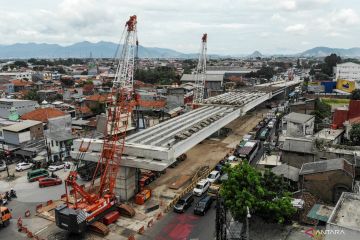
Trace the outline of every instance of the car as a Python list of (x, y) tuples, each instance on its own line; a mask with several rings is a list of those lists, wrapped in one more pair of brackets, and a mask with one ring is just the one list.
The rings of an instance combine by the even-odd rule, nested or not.
[(31, 163), (22, 162), (17, 164), (15, 169), (17, 170), (15, 171), (21, 171), (29, 169), (33, 167), (34, 165), (35, 164)]
[(221, 174), (223, 170), (222, 171), (223, 167), (223, 165), (221, 164), (217, 164), (214, 169), (217, 171), (219, 171)]
[(193, 201), (194, 201), (193, 192), (192, 194), (191, 192), (186, 194), (178, 200), (174, 206), (174, 212), (182, 213), (191, 206)]
[(213, 183), (217, 181), (220, 177), (220, 175), (221, 175), (219, 171), (213, 171), (208, 175), (207, 180), (211, 183)]
[(193, 194), (197, 196), (200, 196), (207, 191), (210, 185), (209, 181), (207, 179), (203, 179), (199, 181), (193, 190)]
[(39, 183), (39, 187), (46, 187), (51, 186), (58, 185), (62, 184), (62, 179), (58, 178), (44, 177), (46, 178), (42, 178), (38, 180)]
[(2, 171), (6, 170), (6, 164), (3, 160), (0, 164), (0, 171)]
[(227, 164), (228, 163), (232, 163), (230, 162), (236, 161), (236, 156), (232, 155), (230, 156), (226, 159)]
[(194, 214), (198, 215), (202, 215), (204, 216), (207, 211), (211, 208), (212, 203), (214, 200), (212, 196), (207, 195), (203, 197), (202, 197), (195, 206), (194, 209)]
[(56, 163), (49, 166), (48, 169), (50, 171), (56, 171), (64, 168), (65, 167), (65, 163), (59, 162), (60, 163)]

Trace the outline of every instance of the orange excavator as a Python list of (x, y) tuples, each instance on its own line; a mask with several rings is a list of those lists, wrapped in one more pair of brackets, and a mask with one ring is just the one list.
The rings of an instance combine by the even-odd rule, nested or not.
[[(76, 233), (82, 233), (90, 226), (94, 227), (108, 214), (118, 210), (119, 201), (115, 194), (116, 179), (124, 149), (128, 119), (134, 105), (135, 97), (133, 86), (134, 62), (134, 58), (136, 49), (137, 35), (136, 27), (138, 18), (134, 15), (126, 22), (124, 31), (122, 35), (122, 51), (118, 53), (116, 74), (113, 83), (111, 98), (107, 107), (107, 131), (101, 153), (90, 188), (86, 188), (78, 184), (76, 180), (78, 174), (76, 170), (70, 171), (69, 175), (65, 181), (66, 203), (60, 206), (55, 209), (55, 218), (57, 226), (68, 231)], [(97, 171), (101, 172), (100, 181), (95, 180)], [(98, 224), (97, 231), (106, 233)], [(81, 146), (80, 151), (86, 152), (88, 148)]]

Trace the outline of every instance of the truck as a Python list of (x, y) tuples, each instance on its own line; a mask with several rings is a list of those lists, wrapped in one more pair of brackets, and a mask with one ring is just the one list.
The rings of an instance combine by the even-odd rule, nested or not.
[(1, 206), (0, 207), (0, 225), (4, 227), (8, 226), (10, 224), (10, 220), (12, 217), (11, 213), (7, 207)]

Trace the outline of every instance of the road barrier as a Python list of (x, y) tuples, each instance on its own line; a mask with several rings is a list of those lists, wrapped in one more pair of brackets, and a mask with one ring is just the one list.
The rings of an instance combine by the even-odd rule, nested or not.
[(161, 212), (157, 215), (156, 219), (159, 220), (161, 219), (163, 215), (162, 216), (162, 212)]
[(65, 198), (66, 196), (66, 194), (62, 194), (60, 198), (61, 199)]
[(48, 200), (47, 202), (47, 206), (51, 205), (53, 202), (53, 200)]
[(153, 226), (153, 219), (152, 219), (148, 222), (147, 227), (149, 228)]
[(138, 233), (142, 235), (144, 233), (145, 229), (145, 228), (143, 225), (138, 231)]
[(24, 216), (26, 217), (30, 217), (31, 213), (29, 209), (28, 208), (25, 212)]
[(128, 240), (136, 240), (134, 235), (130, 235), (128, 238)]
[(41, 204), (40, 204), (36, 206), (36, 212), (39, 213), (41, 208), (44, 206)]

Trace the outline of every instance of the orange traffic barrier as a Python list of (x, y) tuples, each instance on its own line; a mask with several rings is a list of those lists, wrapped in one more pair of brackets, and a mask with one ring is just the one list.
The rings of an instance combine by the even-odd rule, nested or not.
[(128, 238), (128, 240), (135, 240), (135, 239), (134, 235), (130, 235)]
[(17, 221), (17, 225), (19, 230), (21, 230), (22, 226), (22, 220), (20, 216)]
[(148, 228), (152, 227), (153, 223), (153, 219), (152, 219), (148, 222), (147, 226)]
[(22, 227), (21, 230), (21, 232), (23, 232), (27, 234), (28, 233), (28, 229), (26, 227)]
[(31, 214), (29, 208), (27, 211), (26, 209), (24, 216), (26, 217), (30, 217)]
[(53, 200), (49, 200), (48, 202), (47, 200), (47, 206), (51, 205), (53, 202)]
[(62, 194), (61, 197), (61, 199), (66, 197), (66, 194)]
[(162, 217), (162, 212), (160, 212), (157, 216), (157, 220), (160, 220)]
[(138, 231), (139, 234), (143, 234), (145, 230), (144, 226), (142, 226)]
[(30, 231), (28, 231), (27, 235), (29, 238), (33, 238), (33, 233)]
[(40, 204), (36, 206), (36, 212), (39, 212), (39, 208), (40, 210), (43, 206), (44, 205)]

